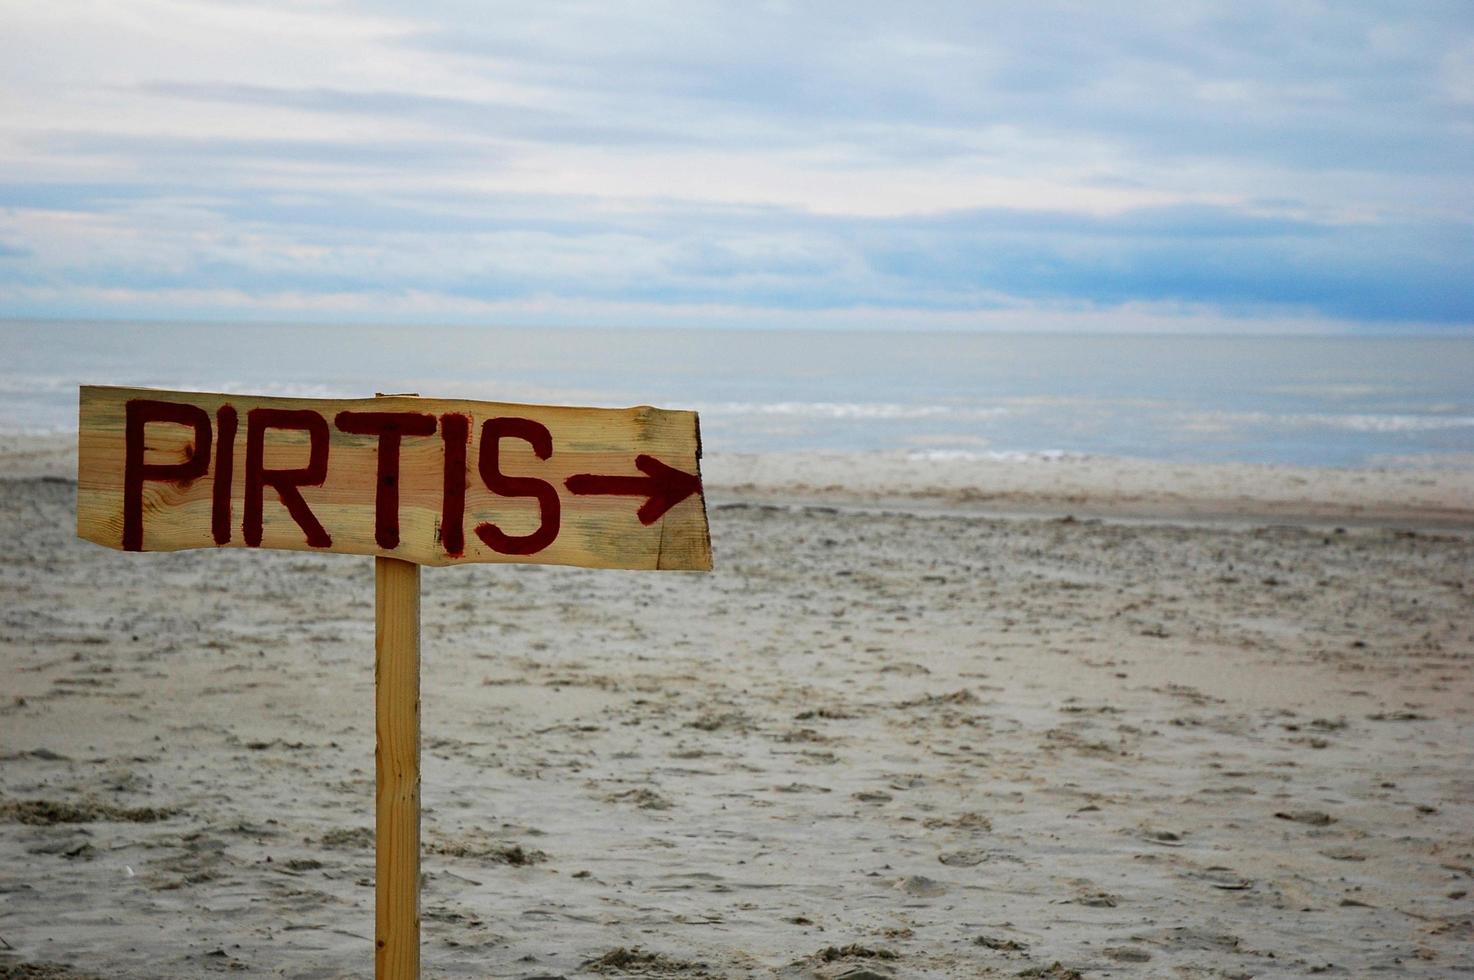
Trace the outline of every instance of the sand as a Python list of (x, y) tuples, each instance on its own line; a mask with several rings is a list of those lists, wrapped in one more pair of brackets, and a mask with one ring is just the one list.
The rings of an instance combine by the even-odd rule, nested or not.
[[(424, 572), (423, 958), (427, 977), (1046, 977), (1451, 976), (1474, 972), (1474, 482), (1469, 471), (1321, 471), (1078, 460), (1048, 462), (714, 456), (706, 467), (717, 572), (704, 576), (485, 565)], [(372, 561), (356, 557), (239, 551), (126, 556), (75, 540), (69, 451), (53, 438), (0, 444), (0, 493), (0, 977), (371, 976), (373, 916)]]

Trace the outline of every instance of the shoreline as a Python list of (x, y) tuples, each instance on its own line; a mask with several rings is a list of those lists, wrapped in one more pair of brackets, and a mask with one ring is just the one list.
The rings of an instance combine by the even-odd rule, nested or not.
[[(934, 459), (905, 452), (821, 453), (710, 453), (701, 461), (708, 503), (712, 508), (739, 503), (832, 507), (859, 512), (886, 510), (977, 517), (1071, 517), (1082, 520), (1219, 525), (1285, 524), (1315, 527), (1380, 527), (1474, 533), (1474, 468), (1312, 468), (1277, 464), (1180, 463), (1116, 457)], [(75, 480), (75, 439), (74, 435), (0, 435), (0, 481), (46, 479)]]
[(1177, 463), (1110, 457), (1010, 460), (916, 460), (904, 453), (871, 454), (761, 455), (715, 455), (702, 462), (712, 504), (735, 500), (816, 503), (851, 507), (916, 509), (981, 516), (1052, 517), (1199, 524), (1278, 523), (1311, 526), (1399, 527), (1474, 532), (1474, 470), (1393, 468), (1375, 469), (1326, 469), (1269, 464)]

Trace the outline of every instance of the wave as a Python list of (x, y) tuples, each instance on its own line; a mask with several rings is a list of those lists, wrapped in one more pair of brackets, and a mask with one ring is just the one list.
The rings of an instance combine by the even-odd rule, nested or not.
[(851, 402), (816, 402), (785, 401), (781, 402), (724, 402), (695, 406), (702, 415), (751, 415), (844, 420), (908, 420), (932, 418), (946, 418), (958, 420), (976, 420), (996, 418), (1011, 414), (1007, 408), (971, 408), (941, 405)]
[(1016, 450), (981, 451), (967, 450), (923, 450), (911, 451), (906, 454), (907, 461), (930, 462), (1055, 462), (1085, 460), (1097, 457), (1092, 454), (1054, 449), (1028, 451)]
[(1190, 427), (1221, 429), (1238, 426), (1325, 427), (1367, 433), (1424, 432), (1474, 427), (1474, 416), (1454, 415), (1294, 413), (1280, 414), (1257, 412), (1200, 412), (1180, 416)]

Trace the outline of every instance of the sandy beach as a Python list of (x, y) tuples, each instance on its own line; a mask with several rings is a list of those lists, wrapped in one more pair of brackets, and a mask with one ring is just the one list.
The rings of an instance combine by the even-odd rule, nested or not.
[[(743, 978), (1460, 976), (1474, 965), (1474, 471), (1178, 465), (1097, 459), (1029, 461), (861, 456), (711, 456), (705, 464), (716, 572), (661, 575), (513, 565), (426, 569), (423, 584), (423, 954), (426, 976)], [(0, 665), (0, 977), (369, 977), (373, 961), (373, 564), (364, 557), (240, 551), (123, 555), (76, 540), (74, 464), (67, 439), (7, 437), (0, 446)]]

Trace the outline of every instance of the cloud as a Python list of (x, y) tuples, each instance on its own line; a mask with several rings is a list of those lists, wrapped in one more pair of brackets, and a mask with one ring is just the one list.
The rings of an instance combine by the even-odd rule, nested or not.
[(235, 84), (231, 85), (154, 82), (140, 86), (138, 92), (168, 100), (186, 100), (227, 105), (250, 105), (320, 114), (402, 119), (425, 124), (444, 134), (456, 134), (462, 141), (474, 136), (558, 143), (617, 145), (690, 142), (690, 135), (679, 130), (634, 124), (625, 126), (610, 124), (567, 111), (538, 108), (508, 102), (388, 91), (353, 91), (330, 88), (295, 88)]
[(0, 129), (0, 281), (10, 314), (81, 315), (103, 297), (128, 316), (278, 314), (295, 309), (340, 316), (584, 318), (578, 322), (808, 322), (816, 319), (1042, 329), (1099, 316), (1227, 328), (1472, 329), (1474, 100), (1468, 97), (1474, 27), (1459, 5), (1261, 4), (893, 4), (546, 3), (523, 9), (441, 0), (416, 7), (331, 0), (309, 5), (127, 0), (97, 10), (58, 3), (20, 4), (0, 45), (9, 108)]

